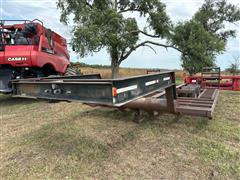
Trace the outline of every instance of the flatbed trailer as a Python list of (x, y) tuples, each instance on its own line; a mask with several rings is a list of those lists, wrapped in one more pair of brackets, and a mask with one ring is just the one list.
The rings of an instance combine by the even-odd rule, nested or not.
[[(218, 95), (218, 89), (202, 89), (200, 94), (197, 91), (190, 92), (193, 93), (197, 92), (193, 97), (177, 97), (177, 93), (175, 81), (175, 73), (172, 71), (165, 71), (156, 73), (124, 78), (114, 79), (102, 79), (99, 74), (84, 75), (78, 76), (36, 78), (28, 79), (21, 79), (12, 81), (12, 96), (15, 97), (41, 99), (45, 99), (61, 101), (76, 101), (93, 106), (101, 106), (119, 108), (120, 110), (129, 109), (136, 110), (137, 113), (141, 110), (145, 111), (149, 113), (160, 112), (160, 113), (165, 112), (175, 114), (177, 115), (184, 114), (207, 117), (211, 119), (212, 118)], [(188, 90), (195, 87), (185, 87), (190, 85), (183, 84), (177, 86), (177, 89), (189, 93)]]
[(172, 88), (172, 98), (176, 100), (175, 74), (171, 71), (164, 72), (158, 73), (117, 79), (101, 79), (100, 75), (71, 76), (67, 77), (56, 77), (40, 78), (24, 79), (16, 80), (12, 81), (13, 92), (12, 93), (13, 97), (35, 98), (48, 99), (58, 100), (75, 101), (79, 101), (85, 103), (119, 107), (144, 96), (154, 93), (160, 89)]

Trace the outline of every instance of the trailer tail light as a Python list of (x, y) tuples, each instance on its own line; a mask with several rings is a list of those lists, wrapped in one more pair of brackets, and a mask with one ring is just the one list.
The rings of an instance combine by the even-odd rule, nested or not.
[(117, 89), (118, 88), (114, 87), (112, 89), (112, 96), (115, 97), (117, 96)]

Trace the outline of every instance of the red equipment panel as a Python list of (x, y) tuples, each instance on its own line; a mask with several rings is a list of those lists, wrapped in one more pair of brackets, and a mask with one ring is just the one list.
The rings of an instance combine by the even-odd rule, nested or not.
[[(220, 78), (220, 85), (219, 89), (225, 90), (229, 90), (240, 91), (240, 76), (229, 76), (221, 75)], [(201, 84), (202, 78), (201, 76), (187, 76), (188, 77), (185, 77), (184, 81), (186, 82), (184, 83), (191, 84)]]

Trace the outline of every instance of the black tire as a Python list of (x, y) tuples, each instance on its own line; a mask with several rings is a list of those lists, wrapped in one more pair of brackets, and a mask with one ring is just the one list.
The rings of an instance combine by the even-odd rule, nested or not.
[(43, 77), (54, 76), (54, 75), (58, 75), (58, 74), (55, 70), (53, 66), (49, 65), (45, 65), (41, 70), (41, 72), (43, 75)]

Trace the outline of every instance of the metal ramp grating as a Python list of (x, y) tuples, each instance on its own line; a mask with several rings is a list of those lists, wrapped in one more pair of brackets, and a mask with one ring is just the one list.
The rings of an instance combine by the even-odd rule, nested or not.
[(204, 89), (197, 99), (193, 98), (178, 98), (177, 101), (176, 112), (181, 113), (179, 114), (184, 114), (200, 116), (207, 117), (211, 119), (213, 115), (214, 108), (215, 108), (218, 97), (219, 91), (218, 89)]

